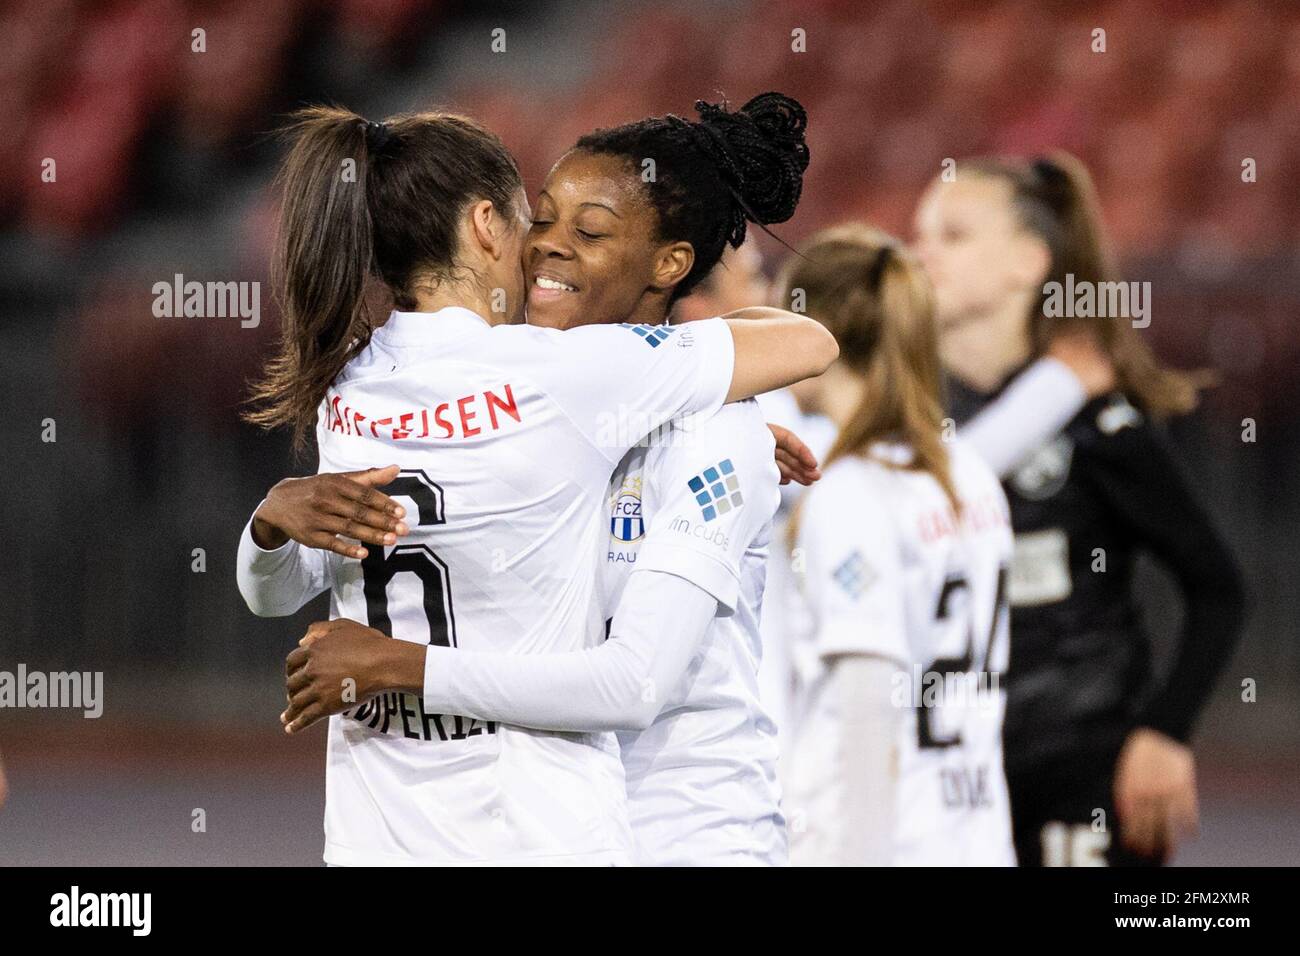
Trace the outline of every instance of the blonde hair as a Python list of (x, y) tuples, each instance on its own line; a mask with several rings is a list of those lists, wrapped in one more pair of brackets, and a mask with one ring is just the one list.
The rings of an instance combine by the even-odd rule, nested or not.
[[(885, 439), (905, 443), (913, 451), (910, 463), (888, 465), (929, 473), (942, 488), (956, 512), (962, 509), (951, 477), (949, 453), (942, 439), (941, 369), (931, 290), (920, 265), (896, 239), (866, 224), (852, 223), (817, 232), (785, 264), (778, 278), (782, 306), (805, 312), (832, 332), (840, 348), (839, 361), (861, 377), (864, 387), (861, 402), (843, 426), (826, 457), (823, 468), (848, 455), (864, 455), (872, 443)], [(797, 513), (789, 529), (792, 542), (797, 532)]]
[(1068, 324), (1088, 329), (1115, 367), (1119, 389), (1148, 413), (1159, 418), (1191, 412), (1198, 404), (1200, 390), (1216, 382), (1213, 372), (1176, 370), (1161, 363), (1131, 323), (1121, 318), (1060, 318), (1047, 316), (1044, 306), (1048, 282), (1065, 283), (1066, 274), (1073, 275), (1075, 284), (1086, 282), (1099, 284), (1113, 280), (1114, 272), (1105, 237), (1095, 187), (1085, 165), (1070, 153), (1058, 152), (1033, 161), (981, 157), (964, 163), (966, 172), (999, 180), (1010, 185), (1013, 207), (1022, 226), (1041, 238), (1050, 251), (1051, 263), (1041, 297), (1034, 302), (1028, 316), (1028, 330), (1034, 356), (1045, 353), (1055, 334)]

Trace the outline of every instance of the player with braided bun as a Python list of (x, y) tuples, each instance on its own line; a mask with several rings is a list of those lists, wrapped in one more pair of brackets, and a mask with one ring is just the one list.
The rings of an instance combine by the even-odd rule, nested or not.
[(761, 224), (783, 222), (791, 216), (802, 191), (802, 176), (809, 163), (809, 153), (805, 143), (806, 115), (798, 103), (779, 93), (764, 93), (748, 102), (736, 113), (727, 112), (725, 105), (696, 101), (695, 108), (700, 117), (700, 123), (681, 121), (694, 137), (696, 144), (714, 163), (738, 204), (728, 241), (736, 248), (745, 240), (747, 218)]

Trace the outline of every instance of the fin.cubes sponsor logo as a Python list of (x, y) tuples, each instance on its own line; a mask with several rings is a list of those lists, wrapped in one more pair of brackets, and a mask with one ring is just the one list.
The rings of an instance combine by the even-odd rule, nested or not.
[(716, 465), (705, 469), (702, 473), (690, 479), (687, 485), (701, 507), (704, 522), (708, 522), (743, 505), (743, 497), (739, 489), (739, 482), (733, 465), (730, 459), (725, 459)]

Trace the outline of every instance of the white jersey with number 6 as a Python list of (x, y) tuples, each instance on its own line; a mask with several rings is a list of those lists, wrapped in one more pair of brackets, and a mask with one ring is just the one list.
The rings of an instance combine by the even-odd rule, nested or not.
[[(613, 467), (646, 431), (683, 413), (711, 413), (721, 406), (730, 385), (735, 353), (730, 331), (720, 319), (654, 332), (631, 326), (594, 326), (562, 332), (526, 326), (490, 326), (473, 312), (451, 307), (434, 314), (395, 313), (329, 389), (317, 427), (321, 472), (339, 472), (397, 463), (402, 475), (384, 490), (407, 506), (411, 533), (394, 547), (373, 547), (364, 562), (330, 555), (322, 584), (331, 590), (331, 617), (350, 617), (414, 643), (513, 653), (574, 651), (599, 644), (604, 633), (594, 588), (598, 541), (609, 534), (601, 506)], [(612, 733), (546, 733), (425, 711), (420, 695), (386, 694), (329, 720), (325, 861), (338, 864), (619, 862), (630, 850), (619, 749)]]
[(792, 823), (792, 860), (799, 864), (837, 863), (843, 843), (843, 795), (835, 768), (844, 742), (835, 695), (826, 692), (830, 670), (840, 655), (874, 655), (897, 664), (890, 703), (902, 711), (893, 742), (895, 786), (892, 862), (896, 865), (1012, 865), (1013, 853), (1000, 738), (1006, 696), (999, 683), (1008, 661), (1008, 628), (1004, 590), (1012, 543), (1006, 500), (996, 477), (974, 452), (959, 441), (949, 444), (952, 479), (963, 510), (958, 519), (938, 482), (927, 473), (898, 467), (912, 458), (905, 445), (877, 443), (867, 455), (836, 460), (805, 498), (795, 558), (803, 561), (802, 594), (806, 622), (797, 644), (802, 713), (790, 772), (787, 811)]

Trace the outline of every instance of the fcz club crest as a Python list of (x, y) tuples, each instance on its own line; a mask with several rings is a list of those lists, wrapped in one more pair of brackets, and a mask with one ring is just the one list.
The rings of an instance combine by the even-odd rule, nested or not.
[(610, 526), (611, 536), (616, 540), (627, 543), (638, 540), (644, 535), (641, 494), (642, 480), (638, 477), (625, 480), (618, 494), (612, 497)]

